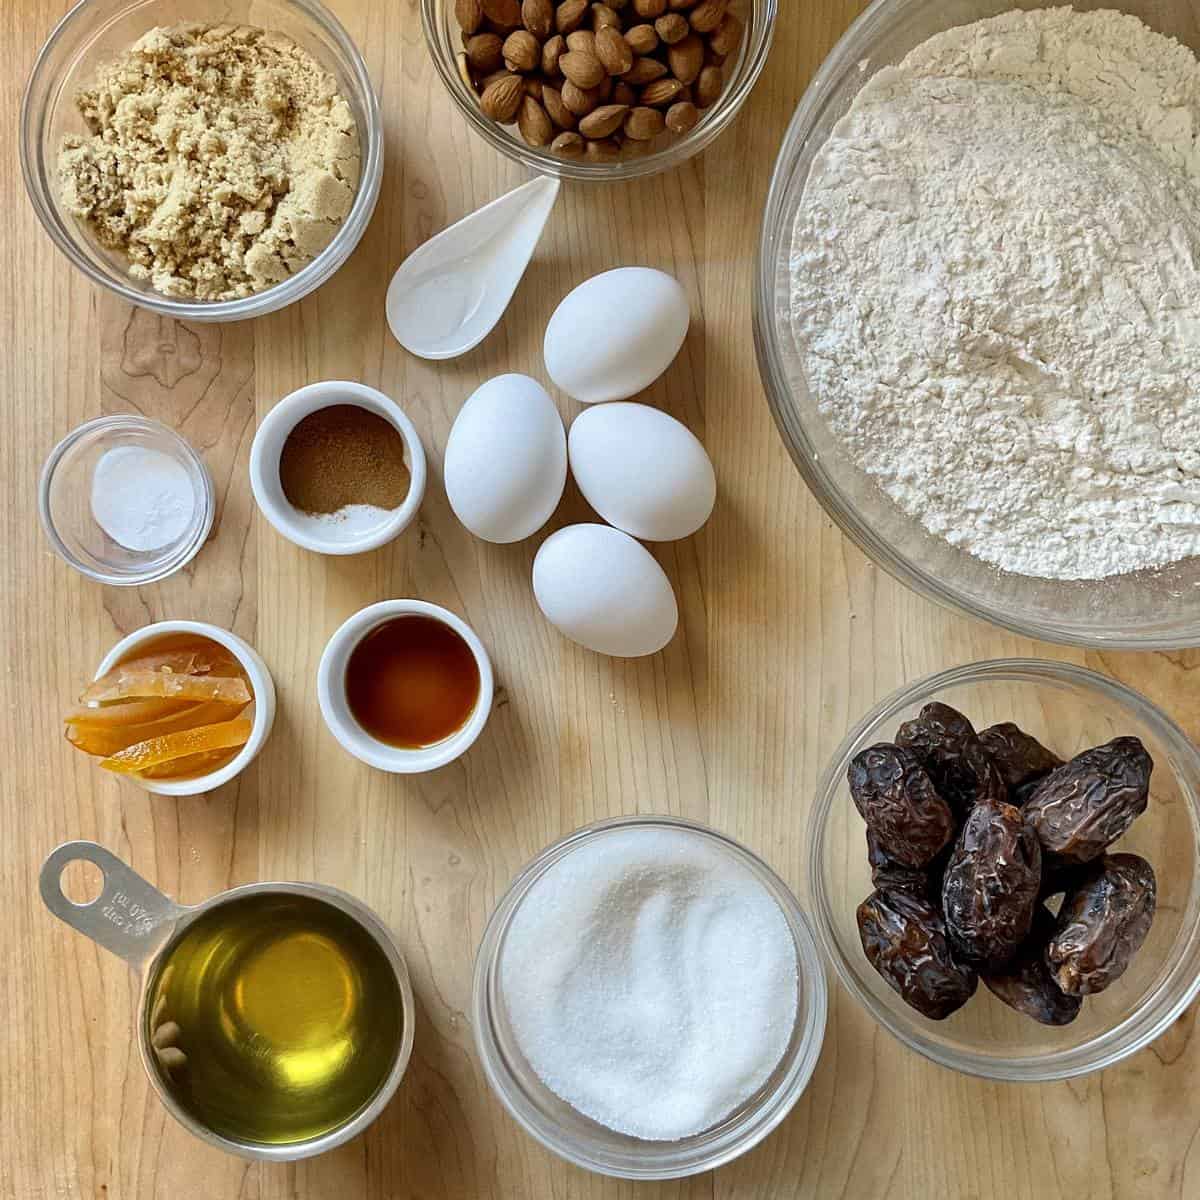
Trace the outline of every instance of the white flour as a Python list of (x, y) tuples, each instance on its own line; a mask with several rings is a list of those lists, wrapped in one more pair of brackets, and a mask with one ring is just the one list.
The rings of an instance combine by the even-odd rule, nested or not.
[(937, 36), (873, 78), (818, 156), (796, 219), (792, 259), (792, 321), (819, 408), (856, 460), (895, 502), (935, 534), (1008, 571), (1051, 578), (1095, 579), (1200, 555), (1200, 65), (1190, 51), (1124, 14), (1059, 9), (1011, 13)]

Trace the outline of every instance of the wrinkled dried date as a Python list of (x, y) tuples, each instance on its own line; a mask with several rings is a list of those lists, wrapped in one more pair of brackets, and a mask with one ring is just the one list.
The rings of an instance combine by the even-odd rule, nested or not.
[(952, 953), (941, 915), (924, 899), (899, 891), (876, 891), (858, 907), (856, 917), (864, 952), (871, 965), (909, 1005), (931, 1019), (940, 1021), (962, 1006), (976, 990), (977, 977), (973, 969), (956, 961)]
[(1149, 932), (1156, 910), (1156, 883), (1154, 871), (1147, 861), (1133, 854), (1108, 855), (1095, 864), (1079, 888), (1067, 896), (1058, 916), (1055, 930), (1046, 948), (1045, 959), (1054, 979), (1062, 991), (1075, 996), (1093, 995), (1105, 989), (1123, 974)]
[(1133, 820), (1146, 808), (1153, 761), (1137, 737), (1122, 737), (1084, 752), (1044, 777), (1025, 806), (1026, 816), (1046, 850), (1069, 862), (1084, 863), (1094, 859), (1126, 832)]
[(1068, 1024), (1076, 1018), (1082, 1005), (1081, 997), (1066, 994), (1058, 987), (1045, 960), (1046, 946), (1056, 928), (1055, 916), (1043, 905), (1039, 905), (1035, 914), (1030, 934), (1010, 963), (996, 972), (981, 974), (981, 978), (990, 991), (1015, 1010), (1044, 1025), (1061, 1026)]
[(866, 831), (867, 857), (871, 870), (872, 885), (877, 890), (907, 892), (925, 899), (932, 899), (930, 875), (926, 869), (912, 867), (900, 862), (887, 853), (875, 832), (869, 826)]
[(982, 766), (983, 758), (969, 752), (969, 747), (981, 745), (969, 719), (955, 709), (939, 702), (931, 702), (923, 707), (917, 717), (901, 725), (896, 734), (896, 744), (912, 751), (929, 773), (939, 793), (951, 807), (960, 820), (964, 819), (971, 806), (984, 797), (980, 789), (990, 787), (992, 781)]
[(1004, 722), (992, 726), (980, 732), (979, 740), (993, 761), (1011, 795), (1048, 774), (1063, 764), (1061, 759), (1012, 722)]
[(953, 815), (944, 800), (938, 795), (928, 774), (911, 752), (889, 744), (879, 744), (862, 751), (853, 758), (848, 769), (848, 781), (852, 797), (860, 815), (877, 836), (880, 846), (890, 857), (907, 866), (920, 868), (930, 862), (953, 837), (955, 826)]
[(1012, 957), (1028, 936), (1041, 883), (1041, 847), (1020, 810), (1006, 803), (985, 803), (973, 807), (961, 831), (942, 883), (942, 907), (949, 935), (957, 953), (971, 961), (994, 968)]

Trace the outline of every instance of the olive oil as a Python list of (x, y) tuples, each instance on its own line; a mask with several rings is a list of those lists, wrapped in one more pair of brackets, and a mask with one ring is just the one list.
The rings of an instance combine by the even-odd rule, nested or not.
[(401, 993), (389, 961), (375, 940), (348, 915), (314, 897), (276, 893), (240, 897), (201, 915), (166, 952), (152, 987), (147, 1008), (150, 1038), (160, 1076), (181, 1107), (214, 1132), (242, 1143), (289, 1144), (310, 1139), (341, 1127), (369, 1103), (386, 1080), (399, 1053), (404, 1019)]

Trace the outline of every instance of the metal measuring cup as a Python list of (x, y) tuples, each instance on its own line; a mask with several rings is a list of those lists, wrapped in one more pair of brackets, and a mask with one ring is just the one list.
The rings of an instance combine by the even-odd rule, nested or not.
[[(195, 906), (182, 906), (160, 892), (104, 847), (86, 840), (62, 844), (49, 855), (40, 871), (39, 886), (44, 903), (55, 916), (123, 959), (142, 978), (137, 1020), (137, 1039), (143, 1068), (164, 1106), (187, 1130), (211, 1145), (248, 1159), (282, 1162), (312, 1157), (345, 1143), (369, 1126), (388, 1104), (406, 1070), (413, 1047), (413, 999), (407, 966), (388, 929), (373, 912), (347, 893), (323, 884), (276, 882), (259, 883), (226, 890)], [(198, 917), (224, 904), (258, 893), (311, 897), (342, 912), (372, 938), (392, 968), (402, 1001), (400, 1038), (390, 1073), (369, 1104), (337, 1128), (307, 1140), (280, 1145), (235, 1141), (208, 1128), (180, 1104), (166, 1086), (156, 1063), (164, 1051), (153, 1044), (148, 1009), (157, 964)], [(93, 902), (77, 905), (62, 892), (61, 875), (67, 865), (84, 860), (97, 866), (103, 875), (101, 891)]]

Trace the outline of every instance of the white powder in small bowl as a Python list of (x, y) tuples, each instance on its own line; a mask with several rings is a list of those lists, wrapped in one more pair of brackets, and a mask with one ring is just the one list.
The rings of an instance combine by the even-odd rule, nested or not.
[(797, 959), (795, 941), (779, 904), (748, 868), (706, 836), (682, 830), (626, 828), (599, 835), (566, 854), (533, 885), (513, 916), (501, 954), (500, 985), (517, 1043), (544, 1084), (580, 1112), (613, 1130), (647, 1140), (668, 1141), (689, 1137), (713, 1127), (753, 1096), (777, 1068), (792, 1036), (797, 1016)]

